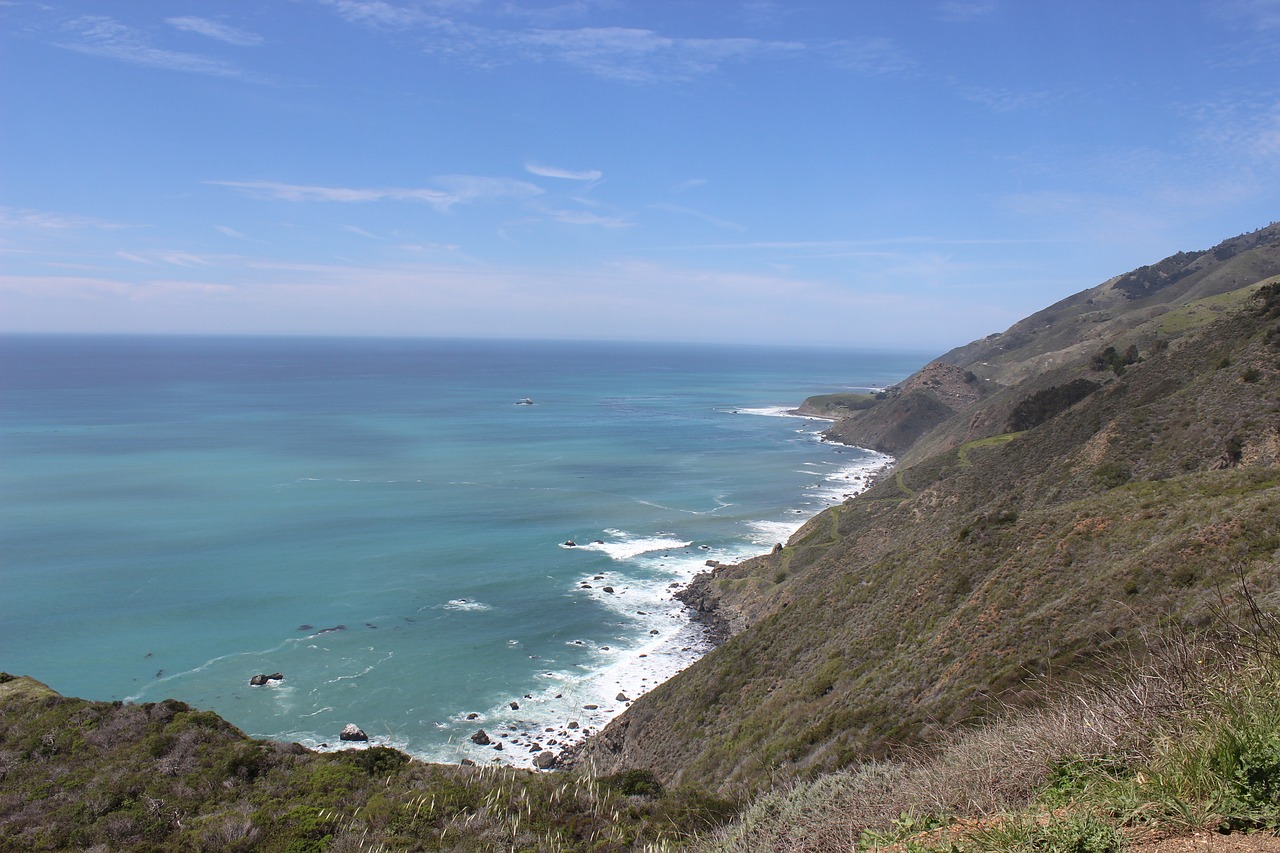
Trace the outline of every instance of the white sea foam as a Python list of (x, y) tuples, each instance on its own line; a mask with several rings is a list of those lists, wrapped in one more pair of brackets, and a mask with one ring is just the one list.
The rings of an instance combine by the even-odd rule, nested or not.
[[(538, 691), (501, 700), (469, 721), (463, 711), (450, 717), (449, 728), (457, 733), (448, 745), (427, 758), (456, 761), (462, 758), (529, 767), (541, 751), (559, 752), (595, 733), (625, 709), (629, 703), (688, 666), (710, 648), (703, 628), (690, 622), (683, 604), (673, 594), (704, 568), (707, 558), (732, 559), (750, 555), (721, 550), (691, 548), (688, 542), (671, 537), (632, 537), (619, 530), (605, 531), (614, 541), (663, 542), (663, 547), (647, 548), (619, 561), (618, 567), (582, 576), (577, 592), (614, 612), (614, 630), (604, 635), (567, 641), (569, 645), (589, 647), (588, 662), (575, 667), (545, 670), (536, 677), (545, 685)], [(494, 744), (502, 742), (503, 750), (470, 742), (470, 735), (482, 727)]]
[(479, 601), (470, 600), (463, 598), (451, 600), (440, 606), (440, 609), (455, 611), (462, 611), (479, 612), (492, 610), (492, 606)]
[(690, 546), (693, 542), (662, 533), (652, 536), (637, 536), (620, 530), (610, 529), (605, 531), (611, 540), (598, 539), (577, 545), (583, 550), (603, 552), (613, 559), (623, 561), (654, 552), (685, 548)]

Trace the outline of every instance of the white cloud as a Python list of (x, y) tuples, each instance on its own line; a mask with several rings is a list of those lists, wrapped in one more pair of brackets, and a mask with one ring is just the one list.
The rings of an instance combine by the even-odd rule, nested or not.
[(708, 179), (696, 178), (686, 180), (674, 186), (670, 191), (677, 194), (708, 184)]
[(225, 61), (196, 54), (166, 50), (152, 46), (141, 33), (108, 17), (100, 16), (86, 16), (69, 23), (67, 30), (73, 40), (56, 46), (87, 55), (111, 59), (141, 66), (241, 80), (254, 80), (254, 76)]
[(540, 29), (524, 32), (494, 33), (494, 39), (528, 59), (538, 61), (557, 60), (603, 78), (633, 83), (686, 80), (716, 72), (723, 64), (776, 53), (803, 50), (799, 43), (770, 41), (748, 38), (681, 38), (665, 36), (648, 29), (617, 27), (594, 27), (573, 29)]
[(206, 181), (212, 185), (231, 187), (252, 196), (294, 202), (320, 202), (363, 203), (379, 201), (398, 201), (425, 202), (443, 212), (461, 203), (495, 200), (528, 198), (542, 193), (541, 189), (527, 182), (509, 179), (472, 176), (443, 176), (435, 180), (442, 187), (391, 187), (369, 188), (287, 184), (269, 181)]
[(236, 46), (249, 47), (260, 45), (263, 41), (262, 37), (255, 33), (245, 31), (205, 18), (190, 16), (167, 18), (166, 23), (177, 29), (198, 34)]
[(1209, 4), (1211, 12), (1248, 27), (1265, 29), (1280, 28), (1280, 0), (1217, 0), (1217, 2)]
[[(426, 51), (487, 66), (519, 62), (560, 62), (602, 78), (635, 84), (686, 80), (716, 72), (726, 63), (805, 50), (801, 43), (744, 38), (687, 38), (666, 36), (649, 29), (617, 27), (501, 29), (471, 24), (459, 19), (428, 14), (416, 7), (395, 6), (382, 0), (320, 0), (346, 20), (367, 26), (422, 30)], [(560, 9), (565, 13), (581, 14), (589, 10), (588, 6)]]
[(937, 16), (939, 20), (950, 22), (966, 22), (989, 16), (995, 12), (997, 7), (995, 0), (945, 0), (936, 7)]
[(220, 233), (224, 234), (226, 236), (241, 239), (248, 239), (248, 236), (227, 226), (219, 225), (215, 225), (214, 228)]
[(651, 209), (680, 214), (694, 217), (717, 227), (739, 231), (745, 230), (745, 226), (738, 223), (727, 220), (690, 208), (666, 203), (655, 203), (648, 205)]
[(918, 63), (913, 59), (892, 39), (885, 37), (865, 37), (831, 42), (825, 48), (825, 52), (836, 67), (870, 76), (885, 76), (905, 73), (916, 68)]
[(604, 216), (586, 211), (548, 209), (543, 212), (556, 222), (575, 225), (592, 225), (610, 228), (632, 227), (632, 223), (622, 216)]
[(382, 0), (320, 0), (326, 5), (334, 9), (346, 20), (356, 23), (402, 28), (414, 25), (429, 19), (428, 15), (413, 7), (397, 6)]
[(60, 230), (90, 228), (99, 229), (122, 229), (130, 226), (78, 215), (28, 209), (0, 207), (0, 226), (48, 230)]
[(960, 96), (966, 100), (979, 104), (999, 113), (1006, 113), (1038, 108), (1056, 100), (1059, 96), (1045, 90), (1025, 90), (1001, 89), (964, 84), (957, 81), (951, 81), (951, 85)]
[(596, 182), (602, 179), (603, 173), (599, 170), (571, 170), (535, 163), (525, 163), (525, 170), (530, 173), (544, 177), (556, 178), (580, 181)]

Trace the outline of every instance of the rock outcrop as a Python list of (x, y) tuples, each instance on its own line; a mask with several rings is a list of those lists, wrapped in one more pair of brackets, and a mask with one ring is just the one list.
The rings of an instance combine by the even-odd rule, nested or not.
[(347, 724), (340, 733), (340, 740), (344, 741), (361, 742), (366, 742), (370, 739), (364, 731), (354, 724)]

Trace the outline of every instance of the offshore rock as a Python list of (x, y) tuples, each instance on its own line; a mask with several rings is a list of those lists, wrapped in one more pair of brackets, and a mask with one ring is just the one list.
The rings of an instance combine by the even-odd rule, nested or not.
[(347, 724), (340, 733), (340, 740), (344, 741), (367, 742), (369, 739), (366, 733), (354, 724)]
[(269, 675), (263, 674), (258, 674), (252, 677), (248, 683), (252, 686), (263, 686), (273, 681), (281, 681), (285, 678), (282, 673), (277, 672)]
[(470, 740), (474, 743), (481, 746), (490, 744), (491, 740), (487, 734), (482, 728), (470, 737)]

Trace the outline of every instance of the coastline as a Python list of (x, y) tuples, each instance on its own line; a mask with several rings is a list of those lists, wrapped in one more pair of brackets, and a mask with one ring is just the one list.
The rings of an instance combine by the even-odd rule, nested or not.
[[(747, 561), (766, 557), (785, 546), (792, 536), (813, 518), (830, 508), (852, 499), (878, 482), (892, 467), (895, 461), (893, 457), (850, 444), (830, 439), (822, 432), (816, 432), (816, 440), (855, 449), (870, 456), (829, 476), (828, 481), (843, 481), (838, 496), (829, 492), (824, 507), (796, 522), (788, 524), (789, 532), (768, 551), (747, 555), (733, 562), (723, 562), (711, 559), (685, 583), (670, 585), (676, 590), (668, 597), (682, 606), (680, 616), (687, 622), (685, 629), (692, 632), (698, 641), (693, 647), (681, 649), (683, 656), (679, 666), (664, 678), (641, 685), (635, 692), (627, 694), (633, 701), (694, 663), (744, 627), (737, 615), (723, 612), (713, 591), (714, 583), (720, 573)], [(571, 769), (589, 740), (603, 731), (602, 727), (583, 730), (582, 736), (556, 753), (553, 767), (561, 769)], [(739, 413), (835, 422), (834, 418), (824, 418), (782, 406), (766, 410), (734, 410)], [(626, 710), (624, 706), (606, 725), (623, 717)]]
[[(816, 492), (822, 506), (784, 521), (754, 523), (754, 540), (730, 551), (662, 535), (655, 538), (630, 538), (621, 530), (604, 531), (608, 539), (570, 540), (558, 544), (568, 552), (605, 552), (617, 562), (611, 570), (582, 575), (575, 591), (615, 610), (621, 632), (617, 645), (597, 645), (597, 667), (578, 675), (548, 670), (540, 675), (546, 685), (542, 690), (517, 694), (488, 709), (459, 709), (447, 720), (451, 734), (447, 746), (425, 753), (393, 738), (371, 734), (368, 743), (303, 744), (326, 751), (384, 745), (397, 748), (419, 760), (435, 763), (497, 765), (534, 770), (571, 769), (587, 742), (623, 716), (633, 702), (693, 664), (743, 627), (732, 615), (719, 610), (717, 597), (709, 594), (720, 571), (769, 555), (817, 515), (856, 496), (874, 484), (895, 461), (892, 457), (829, 438), (811, 425), (834, 420), (799, 412), (793, 407), (725, 410), (735, 414), (800, 419), (811, 426), (795, 430), (819, 442), (858, 450), (858, 460), (821, 474), (822, 480), (807, 488)], [(638, 571), (637, 562), (649, 565), (649, 571)], [(575, 639), (568, 642), (581, 646), (589, 641)]]

